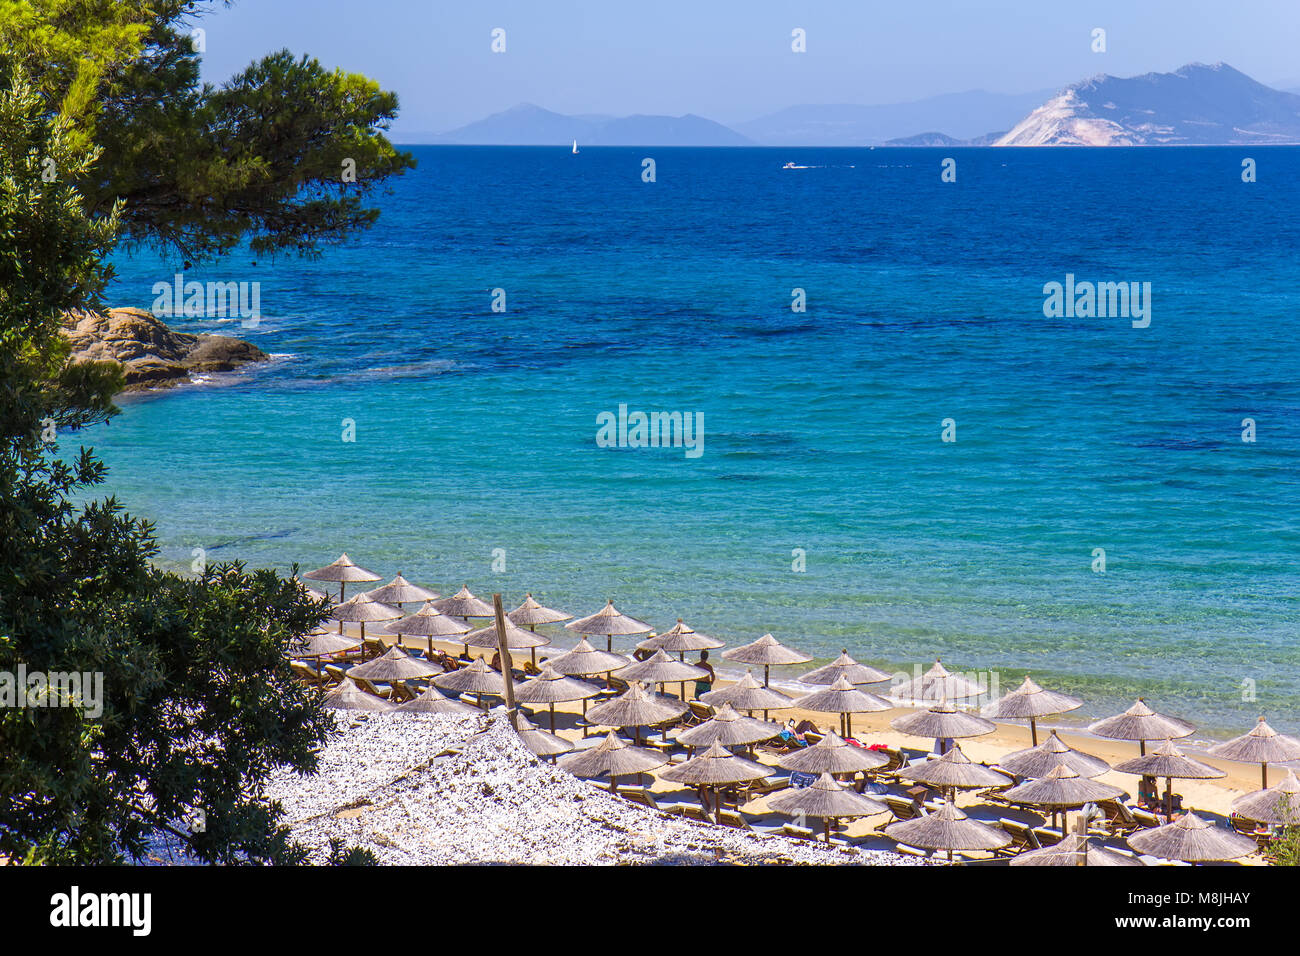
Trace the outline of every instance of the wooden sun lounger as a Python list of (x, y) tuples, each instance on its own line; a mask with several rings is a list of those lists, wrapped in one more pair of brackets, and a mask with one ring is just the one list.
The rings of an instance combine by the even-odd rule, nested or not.
[(782, 828), (783, 835), (797, 839), (813, 841), (817, 840), (817, 835), (812, 829), (787, 823)]
[(364, 678), (354, 677), (353, 679), (363, 690), (375, 696), (390, 700), (393, 694), (392, 686), (382, 689), (374, 683)]
[(324, 667), (325, 674), (333, 681), (337, 683), (342, 681), (346, 675), (346, 671), (337, 665), (333, 664), (326, 664)]
[(319, 685), (325, 683), (325, 676), (318, 674), (314, 668), (302, 661), (296, 660), (290, 661), (291, 669), (295, 675), (309, 685)]
[(1129, 809), (1134, 819), (1140, 827), (1147, 828), (1153, 828), (1162, 825), (1160, 820), (1155, 814), (1143, 809), (1134, 807)]
[(867, 772), (873, 778), (881, 778), (898, 780), (897, 771), (901, 769), (907, 765), (908, 758), (902, 751), (889, 748), (882, 748), (878, 752), (888, 757), (889, 762), (877, 768)]
[(1110, 836), (1124, 836), (1141, 828), (1142, 824), (1137, 820), (1128, 806), (1116, 799), (1097, 801), (1096, 806), (1104, 812), (1105, 817), (1098, 828)]
[(706, 704), (696, 701), (687, 701), (689, 709), (684, 718), (684, 723), (696, 724), (704, 722), (711, 719), (714, 715), (713, 708)]
[(363, 643), (366, 657), (376, 657), (381, 656), (389, 650), (388, 646), (383, 640), (366, 637)]
[(643, 787), (620, 787), (617, 791), (618, 795), (629, 802), (650, 808), (657, 811), (662, 810), (651, 793)]
[(686, 803), (678, 803), (664, 809), (668, 812), (701, 822), (709, 823), (713, 822), (710, 817), (706, 814), (702, 807), (696, 804)]
[(1018, 821), (1002, 818), (998, 821), (1002, 829), (1012, 838), (1013, 843), (1007, 848), (1009, 852), (1017, 852), (1033, 849), (1041, 849), (1042, 845), (1034, 829), (1025, 824)]
[(727, 810), (720, 810), (718, 814), (718, 818), (716, 822), (720, 825), (736, 829), (751, 831), (754, 829), (747, 820), (738, 812)]

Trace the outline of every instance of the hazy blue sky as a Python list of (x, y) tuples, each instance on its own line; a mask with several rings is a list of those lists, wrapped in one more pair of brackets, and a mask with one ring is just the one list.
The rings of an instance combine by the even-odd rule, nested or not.
[[(219, 81), (264, 53), (284, 47), (372, 77), (400, 95), (401, 117), (393, 131), (442, 131), (526, 101), (565, 113), (696, 113), (724, 122), (738, 122), (799, 103), (889, 103), (972, 89), (1014, 93), (1055, 88), (1099, 72), (1123, 75), (1172, 70), (1186, 63), (1224, 61), (1264, 82), (1300, 86), (1300, 0), (903, 0), (743, 0), (608, 0), (522, 0), (518, 2), (415, 0), (244, 0), (206, 17), (205, 78)], [(1090, 50), (1092, 28), (1107, 29), (1107, 53)], [(791, 29), (807, 31), (807, 53), (791, 53)], [(506, 29), (507, 52), (491, 53), (491, 30)]]

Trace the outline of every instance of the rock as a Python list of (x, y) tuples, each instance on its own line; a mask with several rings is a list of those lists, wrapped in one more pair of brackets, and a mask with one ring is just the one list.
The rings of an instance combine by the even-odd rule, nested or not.
[(206, 334), (196, 335), (174, 331), (149, 312), (133, 308), (115, 308), (103, 313), (85, 311), (70, 313), (65, 317), (64, 333), (73, 346), (72, 361), (114, 361), (123, 366), (127, 391), (171, 386), (188, 381), (191, 373), (229, 371), (246, 364), (268, 360), (269, 356), (252, 344), (229, 336)]

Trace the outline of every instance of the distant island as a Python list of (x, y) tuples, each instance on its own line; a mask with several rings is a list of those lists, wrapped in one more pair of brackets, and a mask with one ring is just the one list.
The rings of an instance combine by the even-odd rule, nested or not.
[(731, 127), (694, 114), (676, 117), (657, 115), (566, 115), (525, 103), (445, 133), (406, 136), (406, 142), (485, 145), (566, 145), (575, 140), (586, 146), (896, 146), (900, 147), (1240, 145), (1300, 143), (1300, 94), (1268, 87), (1223, 62), (1211, 65), (1189, 64), (1176, 71), (1123, 78), (1103, 74), (1076, 83), (1054, 93), (999, 94), (977, 91), (941, 95), (908, 103), (876, 105), (828, 104), (795, 106)]

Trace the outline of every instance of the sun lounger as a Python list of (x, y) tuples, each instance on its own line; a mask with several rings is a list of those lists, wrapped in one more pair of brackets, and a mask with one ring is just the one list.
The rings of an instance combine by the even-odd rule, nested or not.
[(691, 724), (697, 724), (710, 720), (714, 715), (713, 708), (706, 704), (696, 701), (687, 701), (689, 710), (685, 718), (684, 722)]
[(383, 640), (366, 637), (363, 643), (366, 658), (382, 656), (388, 651), (388, 646)]
[(325, 664), (324, 671), (333, 682), (340, 682), (346, 677), (346, 671), (337, 665), (333, 664)]
[(670, 808), (666, 808), (666, 811), (675, 813), (688, 819), (709, 823), (713, 822), (710, 817), (706, 814), (702, 807), (696, 804), (686, 803), (675, 804)]
[(1129, 808), (1134, 819), (1140, 827), (1149, 828), (1157, 827), (1162, 825), (1160, 819), (1154, 814), (1140, 808)]
[(753, 827), (749, 823), (740, 813), (728, 810), (720, 810), (718, 814), (718, 818), (716, 822), (723, 826), (743, 830), (752, 831)]
[(817, 837), (816, 833), (811, 829), (787, 823), (782, 828), (782, 833), (786, 836), (797, 839), (815, 841)]
[(291, 669), (295, 675), (309, 685), (318, 685), (325, 682), (325, 678), (317, 672), (314, 668), (302, 661), (296, 660), (290, 661)]
[(1061, 842), (1063, 837), (1060, 831), (1054, 828), (1048, 827), (1035, 827), (1030, 830), (1037, 838), (1040, 845), (1045, 847), (1055, 845)]
[(657, 811), (661, 809), (650, 792), (642, 787), (620, 787), (617, 791), (618, 795), (629, 802), (650, 808)]
[(1018, 821), (1003, 818), (998, 821), (1003, 830), (1012, 838), (1013, 843), (1007, 848), (1009, 852), (1019, 852), (1024, 850), (1041, 849), (1042, 845), (1034, 829)]

